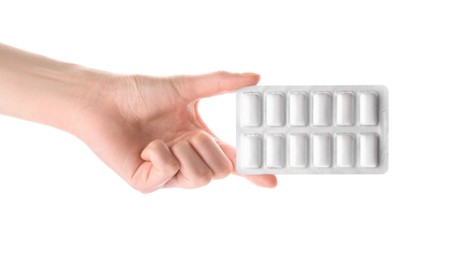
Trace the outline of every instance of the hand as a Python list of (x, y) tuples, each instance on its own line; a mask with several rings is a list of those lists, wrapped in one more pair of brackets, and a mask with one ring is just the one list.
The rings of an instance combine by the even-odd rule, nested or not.
[[(150, 192), (162, 187), (174, 187), (193, 188), (203, 186), (212, 180), (225, 177), (235, 169), (235, 149), (217, 138), (204, 123), (197, 111), (197, 102), (202, 98), (233, 91), (238, 88), (256, 84), (260, 77), (256, 74), (237, 74), (221, 72), (198, 76), (182, 76), (166, 78), (158, 78), (142, 76), (120, 76), (92, 70), (77, 65), (57, 61), (0, 44), (0, 113), (53, 126), (69, 132), (79, 137), (107, 164), (132, 186), (143, 192)], [(244, 176), (257, 185), (268, 187), (275, 187), (277, 181), (274, 175)]]
[[(250, 73), (240, 74), (219, 72), (198, 76), (181, 76), (162, 78), (139, 76), (102, 76), (100, 87), (94, 87), (84, 94), (89, 101), (80, 108), (80, 115), (73, 125), (72, 130), (75, 134), (88, 144), (95, 153), (133, 187), (142, 192), (147, 193), (165, 187), (197, 188), (206, 185), (213, 179), (221, 179), (235, 171), (235, 149), (222, 141), (208, 128), (201, 118), (197, 110), (198, 101), (202, 98), (234, 91), (239, 88), (258, 84), (259, 75)], [(262, 187), (273, 187), (278, 183), (274, 175), (256, 175), (243, 177)]]

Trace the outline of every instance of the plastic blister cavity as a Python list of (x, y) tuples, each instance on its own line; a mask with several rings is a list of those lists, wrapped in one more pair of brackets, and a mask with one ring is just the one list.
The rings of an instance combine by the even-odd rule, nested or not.
[(388, 92), (385, 86), (374, 86), (256, 86), (244, 88), (237, 91), (237, 171), (242, 174), (281, 173), (385, 173), (388, 168)]

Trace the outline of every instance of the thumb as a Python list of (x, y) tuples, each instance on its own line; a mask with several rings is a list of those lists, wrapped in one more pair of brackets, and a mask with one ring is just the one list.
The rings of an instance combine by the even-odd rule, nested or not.
[(220, 94), (235, 91), (235, 90), (243, 87), (256, 85), (259, 81), (260, 77), (257, 73), (233, 73), (221, 71), (212, 73), (195, 76), (179, 76), (175, 78), (176, 82), (175, 86), (182, 97), (191, 100), (195, 100)]

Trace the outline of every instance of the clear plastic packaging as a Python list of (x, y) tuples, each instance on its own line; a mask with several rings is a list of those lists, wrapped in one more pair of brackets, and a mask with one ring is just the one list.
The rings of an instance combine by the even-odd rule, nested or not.
[(303, 173), (385, 173), (388, 168), (388, 91), (386, 87), (370, 85), (358, 86), (338, 85), (336, 86), (255, 86), (243, 88), (237, 91), (237, 160), (236, 165), (238, 173), (243, 174), (280, 173), (298, 174)]

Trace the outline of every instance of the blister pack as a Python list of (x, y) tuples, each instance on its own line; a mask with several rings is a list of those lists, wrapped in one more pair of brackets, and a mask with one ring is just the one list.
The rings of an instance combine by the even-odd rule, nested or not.
[(359, 86), (335, 85), (331, 86), (255, 86), (237, 89), (237, 160), (236, 164), (237, 172), (241, 174), (254, 174), (269, 173), (276, 174), (287, 173), (291, 174), (316, 173), (384, 173), (388, 168), (388, 91), (385, 86), (363, 85)]

